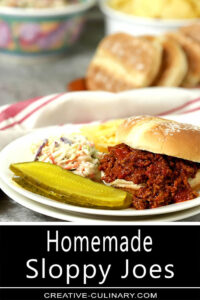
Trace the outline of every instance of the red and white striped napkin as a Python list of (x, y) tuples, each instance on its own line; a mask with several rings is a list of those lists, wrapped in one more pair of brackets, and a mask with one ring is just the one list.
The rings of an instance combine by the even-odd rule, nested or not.
[(17, 103), (0, 107), (0, 149), (10, 142), (14, 139), (38, 128), (55, 125), (59, 125), (69, 123), (86, 123), (99, 120), (105, 120), (115, 118), (122, 118), (131, 116), (144, 114), (157, 115), (193, 124), (200, 126), (200, 89), (196, 90), (153, 88), (149, 88), (114, 94), (103, 92), (79, 92), (58, 94), (42, 97), (40, 97)]

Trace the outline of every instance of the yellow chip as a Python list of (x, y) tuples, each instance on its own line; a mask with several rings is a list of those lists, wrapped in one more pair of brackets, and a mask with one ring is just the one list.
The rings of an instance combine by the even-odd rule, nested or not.
[(81, 134), (88, 138), (88, 140), (92, 141), (95, 145), (98, 150), (102, 152), (107, 152), (107, 147), (110, 146), (114, 146), (117, 144), (116, 131), (118, 127), (123, 121), (122, 119), (116, 119), (118, 120), (114, 120), (108, 121), (104, 123), (96, 125), (86, 125), (81, 128)]
[(108, 3), (112, 8), (128, 14), (131, 14), (136, 16), (145, 17), (155, 18), (172, 19), (179, 19), (198, 18), (200, 15), (200, 0), (108, 0)]

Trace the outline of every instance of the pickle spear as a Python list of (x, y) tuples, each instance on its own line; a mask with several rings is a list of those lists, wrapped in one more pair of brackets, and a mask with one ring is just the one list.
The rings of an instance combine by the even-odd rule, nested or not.
[(88, 207), (112, 209), (123, 209), (131, 206), (132, 200), (132, 196), (124, 191), (107, 186), (103, 184), (94, 182), (89, 179), (76, 175), (69, 171), (65, 170), (58, 166), (48, 163), (40, 162), (30, 162), (11, 164), (10, 168), (16, 175), (21, 177), (23, 181), (27, 182), (32, 190), (31, 191), (38, 194), (45, 193), (46, 196), (50, 198), (55, 197), (56, 200), (75, 205)]
[(56, 193), (52, 191), (45, 190), (45, 189), (40, 187), (36, 185), (34, 185), (26, 180), (25, 180), (21, 177), (13, 177), (12, 180), (18, 184), (21, 187), (33, 193), (38, 194), (45, 197), (51, 198), (51, 199), (66, 203), (68, 203), (70, 199), (67, 196)]

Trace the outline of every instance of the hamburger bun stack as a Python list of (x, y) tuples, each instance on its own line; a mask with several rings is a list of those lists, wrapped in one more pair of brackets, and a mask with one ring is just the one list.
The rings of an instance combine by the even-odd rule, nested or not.
[(177, 87), (179, 86), (189, 88), (197, 87), (200, 83), (200, 22), (180, 29), (179, 31), (160, 36), (143, 36), (137, 37), (124, 33), (118, 33), (107, 36), (101, 41), (91, 62), (88, 68), (86, 76), (86, 85), (88, 90), (103, 90), (113, 92), (118, 92), (138, 88), (153, 86)]

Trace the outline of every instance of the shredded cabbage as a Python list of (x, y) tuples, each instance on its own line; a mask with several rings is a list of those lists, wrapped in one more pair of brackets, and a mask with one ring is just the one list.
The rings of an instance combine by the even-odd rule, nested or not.
[(87, 140), (84, 136), (78, 135), (74, 135), (70, 136), (51, 137), (40, 142), (32, 145), (32, 151), (35, 155), (35, 160), (40, 161), (52, 163), (57, 165), (67, 170), (71, 170), (75, 174), (85, 177), (90, 177), (88, 178), (95, 179), (100, 178), (100, 173), (98, 169), (99, 164), (99, 160), (102, 154), (97, 151), (93, 143)]

